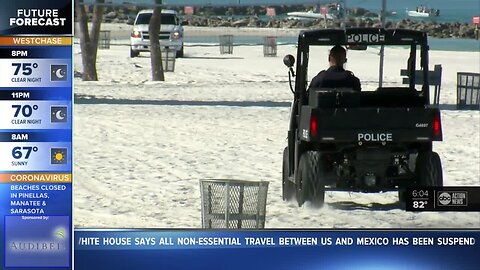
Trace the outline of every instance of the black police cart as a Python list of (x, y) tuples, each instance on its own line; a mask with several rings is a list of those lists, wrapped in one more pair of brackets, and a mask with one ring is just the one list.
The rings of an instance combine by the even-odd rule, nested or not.
[[(323, 206), (326, 190), (358, 192), (373, 192), (398, 191), (402, 201), (406, 187), (417, 186), (443, 186), (443, 181), (441, 161), (438, 154), (432, 151), (432, 141), (442, 141), (440, 110), (429, 105), (428, 56), (427, 34), (419, 31), (400, 29), (366, 28), (348, 28), (346, 29), (329, 29), (302, 31), (298, 38), (297, 64), (293, 55), (285, 55), (284, 62), (289, 68), (289, 82), (294, 98), (292, 103), (287, 146), (284, 150), (283, 159), (282, 194), (285, 201), (295, 198), (301, 207), (306, 200), (317, 206)], [(352, 50), (365, 50), (370, 45), (379, 46), (398, 45), (410, 47), (410, 52), (406, 65), (410, 84), (396, 87), (384, 87), (380, 85), (375, 91), (365, 91), (359, 92), (352, 89), (338, 89), (330, 88), (308, 89), (307, 75), (310, 47), (319, 45), (342, 45)], [(415, 70), (418, 59), (423, 75), (423, 84), (416, 90)], [(292, 76), (296, 81), (292, 87)], [(417, 60), (417, 50), (421, 52)], [(366, 67), (372, 63), (365, 63)]]

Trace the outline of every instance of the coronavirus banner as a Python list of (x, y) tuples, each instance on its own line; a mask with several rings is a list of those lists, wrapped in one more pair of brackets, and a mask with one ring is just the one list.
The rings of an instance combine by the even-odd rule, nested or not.
[(0, 269), (20, 268), (71, 269), (73, 264), (72, 257), (72, 36), (72, 0), (17, 0), (15, 1), (3, 1), (0, 5), (0, 173)]

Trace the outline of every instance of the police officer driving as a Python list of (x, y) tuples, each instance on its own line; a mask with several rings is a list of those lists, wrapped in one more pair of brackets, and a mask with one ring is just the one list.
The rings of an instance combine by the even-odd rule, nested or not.
[(347, 61), (346, 55), (346, 51), (341, 45), (336, 45), (330, 50), (328, 58), (330, 67), (326, 70), (324, 70), (317, 74), (312, 80), (310, 84), (309, 89), (314, 88), (350, 88), (357, 91), (361, 91), (361, 86), (360, 81), (351, 71), (345, 70), (343, 66)]

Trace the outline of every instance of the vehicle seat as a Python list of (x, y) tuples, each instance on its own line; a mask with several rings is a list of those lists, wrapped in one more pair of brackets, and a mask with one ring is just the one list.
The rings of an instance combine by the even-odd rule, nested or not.
[(345, 108), (358, 107), (360, 104), (360, 92), (355, 90), (352, 88), (310, 88), (308, 95), (308, 103), (311, 107), (326, 108)]

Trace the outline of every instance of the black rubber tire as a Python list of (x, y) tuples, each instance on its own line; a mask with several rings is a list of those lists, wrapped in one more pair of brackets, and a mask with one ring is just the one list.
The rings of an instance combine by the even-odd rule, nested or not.
[(312, 182), (311, 180), (313, 194), (311, 196), (311, 202), (314, 207), (318, 207), (319, 208), (323, 206), (324, 205), (325, 197), (325, 182), (327, 173), (326, 173), (322, 155), (318, 152), (316, 152), (315, 170), (316, 174), (312, 179)]
[(131, 49), (130, 47), (130, 58), (138, 57), (139, 56), (139, 52)]
[(439, 187), (443, 186), (443, 177), (441, 161), (439, 155), (435, 152), (429, 151), (424, 152), (420, 152), (417, 157), (415, 171), (417, 179), (417, 184), (420, 186), (424, 186), (428, 187), (433, 186), (439, 186)]
[(289, 169), (288, 148), (286, 147), (283, 152), (282, 174), (282, 197), (284, 201), (288, 201), (292, 199), (295, 194), (295, 186), (293, 182), (289, 181), (288, 176), (289, 178)]
[(304, 204), (308, 197), (307, 190), (306, 190), (308, 186), (305, 182), (308, 180), (307, 174), (308, 170), (308, 162), (306, 157), (306, 153), (301, 156), (297, 172), (296, 171), (295, 188), (295, 196), (299, 207), (300, 207)]
[[(416, 186), (429, 187), (437, 186), (439, 187), (443, 186), (443, 177), (441, 161), (439, 156), (436, 152), (428, 151), (423, 152), (419, 152), (416, 161), (415, 169), (416, 179)], [(406, 188), (401, 188), (398, 192), (399, 201), (403, 203), (406, 201), (407, 192)]]
[(183, 58), (184, 56), (184, 47), (182, 43), (182, 47), (181, 50), (176, 52), (176, 58)]
[(321, 207), (324, 202), (325, 188), (323, 182), (320, 178), (321, 172), (321, 156), (319, 152), (313, 151), (308, 151), (301, 155), (299, 166), (296, 179), (296, 198), (299, 206), (301, 206), (307, 201), (311, 201), (313, 205), (317, 207)]

